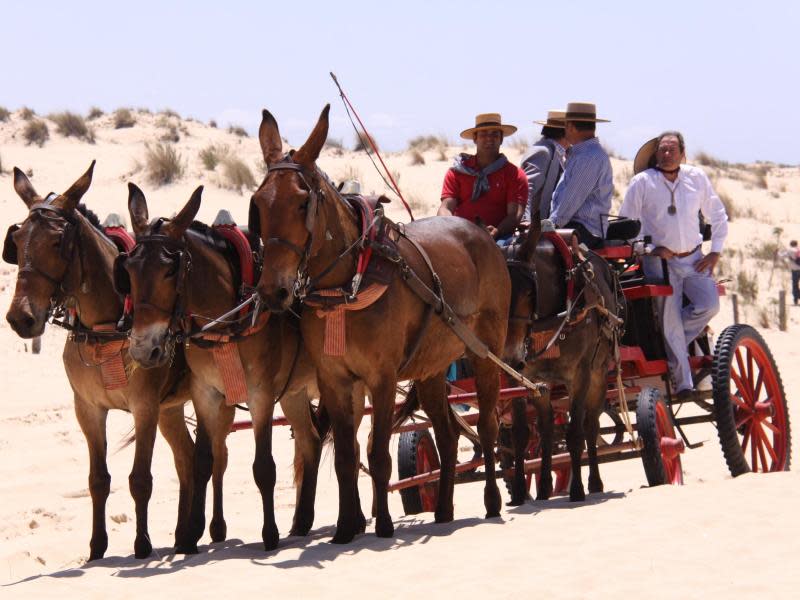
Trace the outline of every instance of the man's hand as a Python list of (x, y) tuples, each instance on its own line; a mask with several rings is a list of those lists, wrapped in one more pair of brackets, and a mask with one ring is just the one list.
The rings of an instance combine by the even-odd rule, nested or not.
[(650, 254), (664, 259), (669, 260), (673, 258), (675, 254), (669, 248), (662, 246), (658, 246), (653, 249)]
[(711, 252), (699, 260), (695, 265), (695, 272), (703, 272), (708, 270), (709, 274), (713, 274), (715, 268), (719, 260), (719, 253), (715, 252)]
[(497, 239), (498, 229), (495, 227), (490, 225), (486, 225), (485, 228), (492, 238), (496, 240)]

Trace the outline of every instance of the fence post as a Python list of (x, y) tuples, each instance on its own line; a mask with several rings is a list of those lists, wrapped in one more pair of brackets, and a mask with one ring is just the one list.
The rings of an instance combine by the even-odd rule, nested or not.
[(731, 297), (733, 312), (733, 323), (738, 325), (739, 321), (738, 300), (738, 296), (735, 292)]
[(786, 331), (787, 329), (786, 297), (786, 290), (779, 290), (779, 327), (780, 331)]

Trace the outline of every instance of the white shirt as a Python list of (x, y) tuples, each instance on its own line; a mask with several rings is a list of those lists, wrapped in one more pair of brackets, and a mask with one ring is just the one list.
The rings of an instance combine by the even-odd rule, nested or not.
[[(702, 236), (699, 230), (698, 210), (712, 227), (711, 252), (721, 252), (728, 231), (727, 216), (724, 206), (712, 187), (710, 180), (700, 168), (682, 164), (675, 182), (668, 181), (661, 172), (655, 169), (648, 169), (634, 176), (630, 183), (620, 210), (620, 215), (640, 220), (642, 225), (641, 235), (650, 235), (655, 246), (663, 246), (676, 253), (684, 253), (692, 250), (702, 243)], [(668, 210), (671, 204), (670, 190), (674, 190), (674, 202), (676, 214), (669, 214)]]

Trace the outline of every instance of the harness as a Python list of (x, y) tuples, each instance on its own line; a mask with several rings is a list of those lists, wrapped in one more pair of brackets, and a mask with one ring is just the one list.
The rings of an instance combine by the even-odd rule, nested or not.
[[(129, 298), (124, 304), (123, 315), (118, 322), (98, 323), (91, 327), (84, 326), (78, 318), (76, 307), (67, 307), (68, 300), (74, 297), (65, 285), (70, 261), (77, 250), (79, 270), (77, 287), (85, 292), (83, 260), (78, 234), (79, 220), (73, 211), (67, 211), (52, 204), (58, 195), (50, 192), (44, 200), (30, 207), (28, 218), (35, 216), (52, 221), (64, 221), (64, 225), (59, 246), (59, 256), (67, 265), (60, 277), (55, 277), (34, 265), (29, 250), (30, 238), (23, 248), (23, 262), (19, 269), (20, 273), (31, 273), (48, 281), (54, 287), (47, 321), (68, 331), (68, 341), (85, 346), (90, 352), (88, 359), (80, 348), (78, 349), (83, 365), (91, 367), (100, 367), (105, 390), (112, 390), (127, 387), (128, 380), (122, 355), (129, 344), (128, 339), (129, 330), (125, 328), (126, 316), (129, 312)], [(3, 259), (12, 264), (18, 264), (18, 257), (12, 236), (21, 226), (17, 224), (9, 227), (4, 244)], [(108, 238), (131, 239), (127, 233), (109, 232)]]

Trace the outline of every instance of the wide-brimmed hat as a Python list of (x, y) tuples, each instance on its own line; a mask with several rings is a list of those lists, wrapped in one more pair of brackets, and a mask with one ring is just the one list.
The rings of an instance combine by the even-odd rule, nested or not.
[(566, 109), (565, 120), (568, 121), (595, 122), (610, 122), (608, 119), (597, 118), (595, 104), (584, 102), (569, 102)]
[(504, 136), (511, 135), (517, 131), (517, 127), (502, 123), (501, 116), (499, 113), (486, 113), (475, 116), (475, 126), (461, 132), (460, 137), (464, 139), (472, 140), (474, 133), (480, 130), (498, 130), (502, 132)]
[(550, 109), (548, 112), (546, 121), (535, 121), (533, 123), (552, 128), (565, 128), (565, 119), (566, 111), (563, 109)]
[[(634, 175), (635, 175), (649, 168), (653, 168), (656, 166), (655, 161), (655, 155), (657, 150), (659, 138), (658, 137), (654, 137), (643, 144), (639, 150), (638, 150), (634, 159), (633, 170)], [(685, 163), (686, 161), (685, 153), (681, 162)]]

